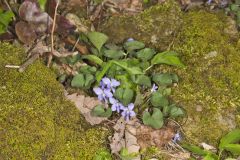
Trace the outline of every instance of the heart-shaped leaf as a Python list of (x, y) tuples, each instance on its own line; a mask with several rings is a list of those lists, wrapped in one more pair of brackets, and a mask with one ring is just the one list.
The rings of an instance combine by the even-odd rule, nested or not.
[(151, 80), (148, 76), (144, 75), (138, 75), (134, 76), (133, 74), (132, 78), (135, 83), (139, 85), (148, 86), (146, 87), (151, 87)]
[(93, 66), (94, 67), (92, 67), (88, 65), (84, 66), (83, 66), (79, 69), (79, 73), (88, 74), (92, 74), (96, 73), (97, 69), (97, 68)]
[(66, 57), (66, 59), (67, 63), (73, 65), (77, 62), (81, 60), (81, 58), (80, 54), (76, 54), (76, 55)]
[(71, 82), (71, 86), (73, 87), (80, 88), (84, 87), (85, 81), (84, 75), (82, 74), (78, 74), (74, 76)]
[(97, 105), (92, 111), (92, 115), (100, 117), (110, 117), (112, 115), (112, 111), (111, 108), (107, 108), (107, 109), (103, 107), (105, 106), (102, 105)]
[(174, 118), (177, 117), (185, 115), (184, 114), (184, 112), (182, 108), (178, 107), (177, 106), (173, 104), (174, 105), (169, 106), (170, 110), (169, 116)]
[(134, 95), (134, 91), (132, 89), (126, 88), (117, 88), (117, 89), (114, 94), (114, 95), (122, 104), (126, 106), (130, 103), (132, 102)]
[(119, 50), (105, 50), (104, 52), (104, 56), (112, 59), (119, 59), (125, 55), (125, 53), (123, 51)]
[(89, 32), (87, 35), (87, 36), (91, 42), (97, 49), (98, 49), (99, 53), (103, 45), (107, 42), (108, 38), (109, 37), (104, 34), (99, 32)]
[(90, 88), (91, 85), (94, 81), (95, 80), (93, 75), (91, 74), (78, 74), (74, 76), (71, 82), (71, 86), (73, 87), (80, 88), (86, 88), (86, 89)]
[(150, 48), (145, 48), (141, 50), (136, 53), (136, 56), (137, 58), (142, 60), (143, 61), (147, 61), (151, 59), (156, 52), (152, 49)]
[(146, 125), (148, 125), (156, 129), (158, 129), (162, 127), (163, 125), (163, 115), (161, 111), (159, 110), (161, 109), (155, 108), (153, 110), (152, 116), (149, 112), (145, 112), (143, 115), (143, 123)]
[(121, 84), (122, 88), (134, 88), (134, 84), (131, 79), (130, 80), (129, 74), (119, 74), (121, 75), (116, 75), (115, 78), (121, 82)]
[(170, 85), (174, 82), (178, 82), (178, 76), (176, 74), (168, 73), (163, 73), (161, 74), (157, 74), (153, 75), (152, 80), (159, 85), (163, 85), (166, 86)]
[(132, 41), (128, 42), (125, 42), (124, 44), (124, 48), (129, 52), (136, 50), (137, 50), (141, 49), (145, 47), (145, 44), (141, 42), (137, 41)]
[(89, 89), (94, 81), (95, 81), (94, 76), (91, 74), (86, 74), (85, 77), (85, 82), (84, 87), (87, 89)]
[(236, 142), (240, 141), (240, 129), (236, 129), (230, 132), (226, 135), (222, 137), (220, 141), (219, 148), (221, 150), (223, 150), (225, 146), (232, 143), (236, 143)]
[(171, 51), (164, 51), (166, 52), (159, 53), (153, 57), (153, 59), (151, 61), (151, 65), (160, 64), (164, 64), (171, 65), (179, 67), (184, 67), (184, 65), (177, 56), (177, 54), (175, 52)]
[(167, 98), (160, 93), (158, 92), (154, 92), (151, 97), (150, 99), (151, 103), (154, 107), (161, 107), (168, 106), (169, 102)]

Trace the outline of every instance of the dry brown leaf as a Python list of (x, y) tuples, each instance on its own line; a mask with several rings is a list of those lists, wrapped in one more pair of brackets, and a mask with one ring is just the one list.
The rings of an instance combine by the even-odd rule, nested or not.
[[(115, 132), (113, 136), (111, 137), (109, 137), (110, 143), (111, 141), (110, 146), (112, 153), (117, 154), (121, 151), (122, 148), (126, 148), (127, 149), (129, 154), (132, 153), (138, 153), (140, 149), (140, 147), (137, 142), (136, 133), (136, 129), (140, 124), (137, 119), (132, 120), (128, 122), (127, 122), (121, 117), (117, 122), (113, 128), (114, 128)], [(140, 156), (136, 157), (135, 156), (134, 160), (140, 160)]]
[(146, 148), (151, 146), (155, 146), (159, 148), (163, 147), (166, 144), (173, 138), (175, 134), (174, 129), (170, 126), (165, 127), (157, 130), (152, 128), (148, 126), (141, 125), (137, 130), (137, 134), (136, 136), (138, 140), (138, 142), (141, 147), (142, 148)]
[(102, 104), (97, 98), (93, 97), (86, 97), (83, 95), (79, 95), (76, 93), (70, 95), (66, 95), (67, 99), (68, 99), (73, 102), (74, 102), (76, 106), (83, 115), (85, 117), (86, 121), (87, 121), (92, 125), (99, 124), (103, 121), (108, 119), (104, 117), (96, 117), (92, 115), (91, 114), (92, 109), (97, 105), (100, 104)]
[(191, 154), (188, 152), (176, 152), (170, 155), (173, 157), (169, 159), (171, 160), (187, 160), (191, 158)]
[(28, 45), (33, 43), (37, 37), (37, 36), (34, 29), (26, 22), (22, 21), (18, 22), (15, 26), (15, 30), (18, 37), (20, 41), (24, 43), (24, 44), (28, 44)]

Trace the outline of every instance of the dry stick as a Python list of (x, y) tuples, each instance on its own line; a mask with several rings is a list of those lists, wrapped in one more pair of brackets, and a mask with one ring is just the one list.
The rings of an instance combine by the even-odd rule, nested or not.
[(17, 65), (5, 65), (6, 69), (7, 68), (19, 69), (21, 67)]
[(59, 1), (61, 0), (57, 0), (56, 7), (55, 8), (54, 15), (53, 24), (51, 32), (51, 54), (49, 56), (47, 66), (49, 67), (51, 63), (53, 56), (53, 54), (52, 54), (54, 50), (54, 34), (53, 36), (54, 32), (54, 31), (56, 23), (56, 19), (57, 11), (59, 5)]
[(23, 72), (27, 67), (39, 58), (39, 53), (35, 53), (34, 55), (27, 60), (24, 64), (19, 67), (19, 72)]

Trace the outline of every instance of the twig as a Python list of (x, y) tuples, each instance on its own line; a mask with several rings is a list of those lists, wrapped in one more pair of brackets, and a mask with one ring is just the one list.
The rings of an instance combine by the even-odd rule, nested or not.
[(80, 39), (79, 36), (78, 38), (74, 45), (72, 49), (72, 51), (74, 51)]
[(54, 13), (53, 24), (51, 32), (51, 52), (53, 52), (49, 55), (48, 60), (47, 66), (49, 67), (51, 63), (53, 56), (53, 54), (52, 54), (54, 51), (54, 32), (56, 24), (56, 19), (57, 11), (59, 4), (60, 0), (55, 0), (57, 1)]
[(19, 67), (19, 72), (23, 72), (27, 67), (39, 58), (39, 54), (37, 53), (35, 54), (31, 57), (24, 63)]
[(21, 66), (13, 65), (5, 65), (6, 69), (7, 68), (19, 69), (20, 67)]

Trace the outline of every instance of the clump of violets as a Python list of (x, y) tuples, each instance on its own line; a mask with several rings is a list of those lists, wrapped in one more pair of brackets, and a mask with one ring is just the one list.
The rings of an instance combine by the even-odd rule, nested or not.
[(120, 82), (115, 79), (106, 77), (104, 77), (100, 82), (100, 83), (99, 87), (97, 87), (93, 88), (94, 93), (97, 95), (99, 100), (105, 102), (105, 103), (109, 103), (112, 105), (111, 108), (112, 111), (116, 111), (117, 113), (121, 113), (121, 114), (127, 122), (128, 121), (129, 121), (131, 117), (133, 117), (137, 114), (133, 111), (134, 107), (134, 104), (132, 103), (128, 104), (128, 105), (126, 108), (123, 104), (113, 97), (113, 94), (118, 86), (120, 86)]

